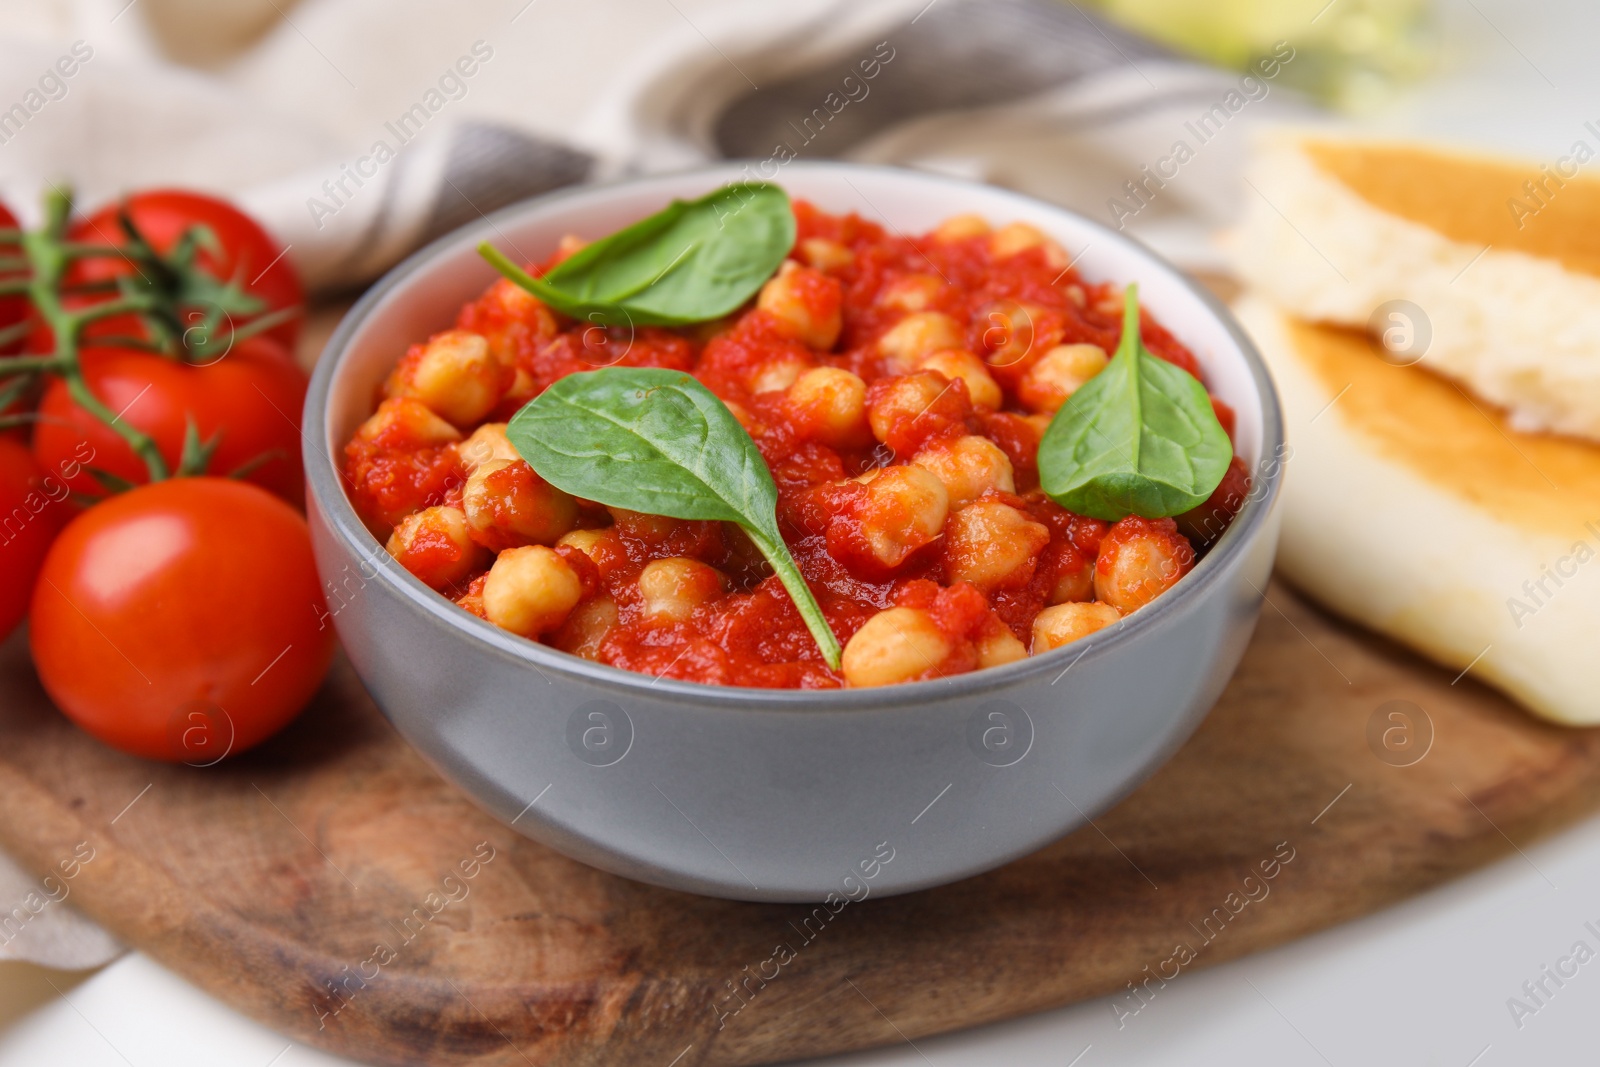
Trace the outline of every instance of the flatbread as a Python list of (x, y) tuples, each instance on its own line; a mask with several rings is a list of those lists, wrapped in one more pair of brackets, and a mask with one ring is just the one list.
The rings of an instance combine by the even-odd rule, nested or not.
[(1546, 161), (1521, 161), (1454, 153), (1414, 145), (1338, 139), (1325, 134), (1280, 129), (1262, 137), (1250, 168), (1245, 219), (1228, 241), (1233, 269), (1247, 285), (1298, 317), (1385, 333), (1394, 328), (1404, 353), (1505, 410), (1509, 424), (1523, 430), (1550, 430), (1600, 441), (1600, 176), (1600, 125), (1583, 129), (1565, 153)]
[(1245, 295), (1234, 308), (1267, 359), (1284, 402), (1289, 444), (1279, 568), (1291, 581), (1340, 614), (1416, 648), (1437, 661), (1500, 688), (1541, 716), (1570, 725), (1600, 722), (1600, 444), (1517, 429), (1503, 413), (1456, 382), (1419, 366), (1395, 366), (1383, 348), (1363, 331), (1313, 324), (1285, 313), (1257, 295)]

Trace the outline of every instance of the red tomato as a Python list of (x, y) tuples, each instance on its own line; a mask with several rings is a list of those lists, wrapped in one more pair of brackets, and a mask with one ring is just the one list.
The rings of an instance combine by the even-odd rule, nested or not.
[[(22, 321), (27, 315), (27, 299), (21, 296), (0, 296), (0, 330), (13, 326)], [(0, 229), (13, 229), (19, 226), (18, 220), (4, 204), (0, 204)], [(20, 247), (15, 245), (0, 244), (0, 257), (9, 258), (22, 255)], [(0, 354), (8, 354), (20, 351), (23, 343), (20, 339), (12, 343), (0, 345)], [(10, 272), (0, 272), (0, 278), (16, 276)]]
[[(238, 342), (228, 354), (214, 362), (194, 367), (157, 354), (122, 348), (87, 348), (82, 354), (83, 375), (92, 393), (127, 424), (154, 437), (169, 466), (175, 466), (181, 455), (187, 419), (192, 418), (203, 441), (222, 433), (207, 473), (225, 476), (266, 453), (276, 453), (249, 474), (247, 479), (298, 505), (303, 499), (299, 420), (309, 379), (280, 346), (263, 336)], [(75, 403), (63, 381), (55, 380), (45, 390), (34, 432), (34, 452), (41, 464), (53, 470), (88, 443), (95, 453), (85, 463), (137, 484), (148, 481), (146, 466), (115, 430)], [(105, 490), (84, 470), (71, 481), (74, 490), (100, 496)]]
[[(118, 219), (119, 210), (125, 208), (136, 226), (158, 252), (168, 253), (185, 231), (198, 224), (211, 228), (220, 246), (220, 255), (202, 249), (196, 262), (222, 282), (237, 278), (245, 291), (265, 302), (267, 312), (304, 304), (304, 292), (298, 274), (282, 246), (249, 216), (225, 201), (196, 192), (168, 189), (136, 193), (119, 204), (109, 205), (71, 227), (71, 240), (120, 245), (127, 239)], [(104, 280), (130, 273), (133, 268), (124, 261), (112, 258), (80, 259), (68, 280), (76, 282)], [(298, 316), (266, 332), (293, 352), (301, 324)], [(125, 334), (138, 327), (136, 320), (120, 321), (97, 328), (98, 335)]]
[(335, 647), (305, 521), (293, 508), (257, 487), (216, 478), (183, 478), (140, 487), (95, 506), (72, 520), (50, 549), (33, 598), (30, 635), (33, 658), (44, 688), (67, 716), (92, 735), (123, 752), (154, 759), (205, 764), (249, 748), (276, 733), (299, 712), (322, 682)]
[(24, 445), (0, 437), (0, 639), (6, 636), (25, 615), (34, 584), (52, 540), (71, 514), (65, 481), (47, 476)]

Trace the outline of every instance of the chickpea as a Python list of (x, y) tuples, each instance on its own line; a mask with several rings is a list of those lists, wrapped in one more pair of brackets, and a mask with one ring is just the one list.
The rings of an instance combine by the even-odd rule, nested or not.
[(925, 311), (937, 300), (947, 287), (939, 277), (926, 274), (909, 274), (894, 280), (881, 291), (875, 301), (878, 306), (912, 312)]
[(850, 371), (831, 367), (822, 367), (805, 372), (788, 389), (788, 400), (812, 430), (812, 436), (830, 447), (841, 448), (861, 447), (872, 440), (866, 412), (866, 385), (860, 377)]
[(1018, 396), (1024, 405), (1037, 413), (1054, 413), (1079, 388), (1105, 368), (1109, 361), (1107, 354), (1098, 345), (1081, 343), (1054, 346), (1028, 369), (1018, 386)]
[(511, 384), (511, 376), (491, 351), (487, 340), (479, 334), (461, 330), (450, 330), (434, 335), (425, 345), (412, 347), (385, 385), (389, 397), (410, 397), (420, 401), (437, 414), (457, 426), (471, 425), (484, 418), (494, 408)]
[(653, 515), (608, 506), (607, 510), (615, 522), (614, 532), (619, 535), (627, 535), (650, 544), (662, 544), (678, 529), (680, 522), (670, 517)]
[(517, 366), (513, 371), (511, 383), (502, 399), (502, 404), (513, 404), (519, 407), (535, 397), (537, 390), (537, 383), (531, 373), (523, 367)]
[(498, 555), (489, 571), (482, 593), (485, 615), (489, 621), (511, 632), (530, 638), (554, 630), (562, 624), (582, 597), (582, 585), (578, 573), (551, 548), (535, 545), (507, 549)]
[(801, 255), (812, 268), (823, 272), (841, 270), (853, 264), (855, 255), (849, 248), (837, 242), (821, 238), (809, 238), (800, 242)]
[(1121, 617), (1115, 608), (1102, 603), (1066, 603), (1043, 609), (1034, 619), (1031, 654), (1037, 655), (1073, 642), (1117, 622)]
[(1009, 627), (999, 620), (992, 618), (974, 642), (980, 668), (994, 667), (1023, 659), (1028, 655), (1026, 646), (1018, 639)]
[(982, 344), (989, 350), (986, 361), (990, 368), (1015, 368), (1015, 373), (1022, 373), (1030, 363), (1055, 344), (1062, 331), (1059, 315), (1039, 305), (1002, 299), (985, 306), (976, 320), (983, 325)]
[(951, 381), (961, 379), (966, 386), (968, 394), (974, 408), (980, 410), (994, 411), (999, 409), (1004, 401), (1000, 387), (989, 373), (985, 364), (969, 352), (958, 349), (947, 349), (923, 357), (918, 364), (918, 369), (938, 372)]
[(941, 441), (918, 453), (911, 462), (935, 475), (946, 486), (950, 507), (962, 507), (992, 489), (1010, 493), (1015, 491), (1013, 466), (1008, 456), (994, 442), (983, 436), (969, 435), (952, 440)]
[(1097, 599), (1125, 614), (1137, 610), (1170, 588), (1192, 568), (1194, 560), (1193, 548), (1170, 519), (1154, 520), (1130, 517), (1115, 523), (1102, 541), (1094, 572), (1094, 586)]
[(838, 339), (842, 323), (842, 290), (837, 280), (790, 260), (785, 260), (776, 275), (764, 284), (758, 297), (757, 306), (775, 317), (787, 335), (817, 350), (830, 350)]
[(722, 595), (726, 582), (722, 574), (708, 565), (688, 558), (676, 557), (651, 562), (645, 566), (638, 579), (644, 614), (655, 622), (681, 622), (689, 619), (697, 607), (710, 603)]
[[(494, 355), (505, 366), (514, 368), (518, 351), (525, 347), (538, 345), (555, 337), (559, 328), (553, 312), (536, 297), (508, 279), (497, 280), (471, 308), (481, 313), (470, 324), (484, 334)], [(519, 385), (524, 385), (525, 395), (531, 396), (531, 378), (524, 370), (519, 376)]]
[(1088, 561), (1079, 559), (1077, 566), (1061, 570), (1057, 575), (1049, 594), (1049, 603), (1053, 605), (1071, 602), (1084, 602), (1092, 600), (1094, 595), (1094, 565)]
[(612, 598), (602, 595), (582, 602), (576, 606), (553, 636), (552, 643), (561, 650), (590, 660), (598, 660), (601, 645), (610, 630), (618, 621), (618, 607)]
[(1046, 265), (1062, 270), (1071, 262), (1061, 245), (1030, 224), (1015, 222), (1002, 227), (991, 235), (989, 243), (991, 255), (997, 259), (1003, 259), (1034, 248), (1043, 248)]
[(1031, 520), (1016, 508), (997, 502), (978, 502), (957, 510), (950, 518), (946, 532), (945, 578), (951, 583), (966, 581), (987, 593), (1003, 587), (1014, 587), (1024, 584), (1031, 578), (1037, 557), (1051, 539), (1048, 528)]
[(1096, 300), (1094, 305), (1097, 311), (1109, 318), (1119, 315), (1121, 311), (1123, 297), (1116, 290), (1108, 290), (1100, 295)]
[(895, 465), (880, 470), (866, 483), (867, 501), (861, 513), (861, 533), (875, 559), (885, 567), (897, 567), (914, 551), (932, 542), (941, 534), (948, 512), (948, 495), (943, 484), (935, 476), (919, 467), (910, 465)]
[(575, 525), (579, 511), (575, 499), (544, 481), (523, 461), (492, 460), (477, 466), (469, 477), (462, 494), (462, 505), (474, 540), (493, 551), (529, 544), (552, 544)]
[(946, 243), (958, 241), (988, 234), (991, 230), (988, 222), (981, 216), (974, 214), (961, 214), (945, 219), (933, 232), (934, 240)]
[(466, 515), (458, 508), (443, 506), (427, 507), (402, 519), (390, 535), (386, 547), (389, 554), (426, 585), (438, 592), (463, 583), (486, 562), (486, 554), (471, 538)]
[(578, 550), (598, 564), (608, 555), (609, 550), (617, 544), (617, 538), (614, 532), (608, 529), (575, 529), (561, 536), (555, 544), (559, 547), (569, 547)]
[(509, 440), (506, 433), (507, 423), (487, 423), (480, 426), (462, 442), (458, 449), (462, 465), (470, 474), (483, 464), (493, 461), (519, 461), (521, 457)]
[(365, 421), (357, 431), (356, 437), (364, 441), (415, 447), (438, 446), (461, 440), (461, 433), (417, 400), (406, 398), (394, 398), (382, 401), (375, 413)]
[[(881, 379), (875, 383), (868, 405), (868, 420), (874, 437), (899, 451), (908, 443), (926, 436), (918, 430), (935, 430), (943, 412), (934, 406), (951, 392), (951, 381), (936, 372), (920, 371), (894, 379)], [(920, 421), (926, 422), (926, 427), (915, 426)]]
[(843, 650), (842, 671), (849, 685), (860, 687), (887, 685), (911, 680), (935, 669), (950, 655), (950, 641), (926, 612), (914, 608), (893, 607), (873, 615), (850, 639)]
[(522, 320), (534, 329), (536, 337), (548, 340), (559, 331), (553, 313), (541, 300), (519, 285), (505, 278), (498, 278), (485, 295), (485, 302), (492, 303), (505, 318)]
[(782, 354), (764, 362), (750, 374), (747, 380), (748, 387), (753, 394), (786, 390), (805, 373), (814, 368), (813, 362), (795, 354)]
[(959, 323), (951, 316), (938, 312), (919, 311), (907, 315), (878, 338), (877, 347), (884, 360), (886, 371), (891, 374), (905, 374), (914, 369), (919, 359), (940, 350), (963, 347), (965, 340), (964, 333)]

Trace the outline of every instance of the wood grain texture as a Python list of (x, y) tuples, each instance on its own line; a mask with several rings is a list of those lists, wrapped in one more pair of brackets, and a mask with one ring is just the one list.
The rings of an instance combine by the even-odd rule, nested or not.
[[(851, 903), (821, 922), (805, 906), (732, 903), (647, 887), (587, 868), (508, 832), (434, 775), (386, 724), (342, 662), (314, 705), (290, 729), (257, 751), (206, 769), (155, 766), (113, 753), (69, 726), (38, 691), (19, 635), (0, 651), (0, 844), (42, 873), (88, 842), (95, 855), (72, 879), (72, 901), (124, 939), (249, 1014), (298, 1039), (366, 1062), (463, 1065), (590, 1064), (756, 1064), (877, 1045), (1029, 1013), (1122, 989), (1188, 946), (1200, 968), (1369, 912), (1499, 856), (1600, 803), (1600, 735), (1537, 724), (1490, 691), (1323, 616), (1282, 587), (1273, 587), (1255, 640), (1225, 696), (1190, 743), (1137, 792), (1090, 827), (996, 872), (921, 894)], [(1405, 768), (1382, 761), (1367, 740), (1372, 712), (1389, 700), (1410, 700), (1426, 711), (1436, 734), (1426, 757)], [(750, 978), (744, 1000), (731, 999), (730, 985), (761, 969), (782, 943), (795, 954), (767, 983)], [(1293, 851), (1268, 882), (1259, 864)]]

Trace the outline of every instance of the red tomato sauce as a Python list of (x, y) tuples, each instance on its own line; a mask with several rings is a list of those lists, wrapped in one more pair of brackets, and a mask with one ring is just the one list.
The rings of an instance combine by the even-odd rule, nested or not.
[[(835, 216), (796, 201), (797, 242), (789, 260), (754, 302), (722, 321), (685, 328), (608, 329), (567, 319), (508, 281), (498, 281), (460, 311), (454, 330), (414, 347), (383, 388), (380, 407), (345, 448), (346, 485), (358, 512), (404, 566), (466, 610), (568, 652), (637, 672), (720, 685), (821, 688), (947, 676), (1044, 652), (1133, 611), (1174, 584), (1236, 515), (1250, 484), (1239, 458), (1208, 503), (1177, 520), (1128, 518), (1114, 525), (1070, 513), (1039, 492), (1036, 452), (1052, 410), (1118, 346), (1122, 292), (1078, 277), (1065, 250), (1029, 227), (992, 228), (967, 216), (909, 238), (854, 215)], [(683, 369), (723, 399), (757, 444), (779, 488), (779, 520), (786, 542), (847, 654), (843, 670), (830, 669), (770, 566), (736, 525), (635, 515), (564, 497), (507, 450), (497, 426), (561, 376), (613, 365)], [(1140, 330), (1148, 350), (1200, 377), (1200, 366), (1182, 343), (1145, 313)], [(582, 244), (569, 238), (560, 253), (529, 270), (548, 269)], [(1233, 432), (1233, 412), (1214, 400), (1223, 428)], [(510, 462), (517, 477), (493, 472)]]

